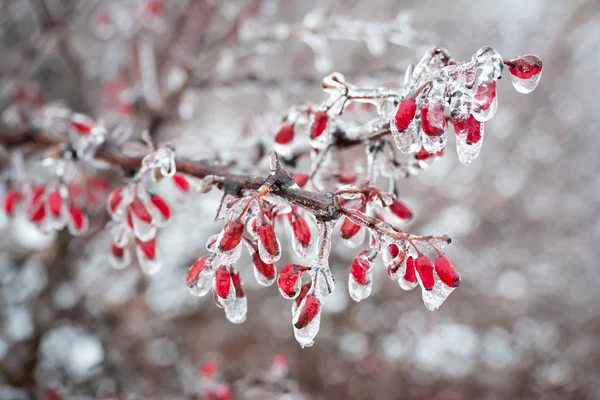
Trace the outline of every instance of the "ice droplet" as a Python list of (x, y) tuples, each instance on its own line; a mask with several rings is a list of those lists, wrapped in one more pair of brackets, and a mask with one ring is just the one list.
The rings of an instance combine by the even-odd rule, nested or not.
[(372, 288), (372, 272), (370, 271), (366, 273), (366, 278), (368, 282), (364, 284), (357, 283), (352, 274), (349, 274), (349, 292), (350, 296), (354, 301), (359, 302), (363, 299), (367, 298), (371, 294)]
[(215, 272), (213, 268), (212, 269), (212, 264), (207, 264), (198, 276), (197, 282), (193, 287), (189, 288), (190, 292), (194, 295), (201, 297), (207, 294), (210, 290), (212, 286), (212, 280)]
[(141, 248), (140, 246), (136, 246), (136, 254), (138, 262), (142, 270), (145, 274), (152, 275), (159, 271), (161, 265), (160, 261), (160, 257), (158, 253), (158, 249), (156, 249), (155, 255), (153, 259), (149, 259)]
[(488, 46), (484, 46), (477, 51), (472, 58), (472, 60), (481, 70), (481, 75), (488, 79), (493, 80), (498, 79), (501, 75), (503, 70), (504, 64), (503, 60), (500, 54), (494, 49)]
[(481, 124), (480, 128), (481, 130), (481, 139), (476, 143), (467, 143), (467, 134), (461, 134), (457, 136), (456, 141), (457, 150), (458, 158), (461, 163), (465, 165), (470, 165), (474, 160), (478, 158), (482, 145), (484, 137), (484, 124)]
[(473, 107), (473, 111), (472, 114), (474, 118), (481, 122), (485, 122), (491, 119), (495, 114), (498, 108), (498, 99), (496, 95), (487, 108), (483, 109), (477, 107)]
[[(438, 309), (452, 292), (455, 289), (447, 286), (439, 279), (438, 275), (434, 271), (434, 277), (435, 283), (433, 288), (431, 291), (427, 291), (422, 286), (422, 298), (426, 308), (431, 311)], [(420, 282), (419, 274), (417, 274), (417, 278)]]
[(298, 257), (302, 258), (306, 258), (312, 251), (312, 240), (306, 246), (298, 240), (294, 234), (293, 233), (291, 234), (292, 240), (292, 248), (294, 252)]
[(119, 258), (115, 257), (115, 256), (112, 251), (110, 252), (109, 253), (109, 261), (112, 267), (116, 268), (117, 269), (123, 269), (130, 265), (131, 261), (131, 254), (130, 250), (126, 247), (124, 247), (123, 250), (123, 256)]
[(396, 128), (395, 121), (392, 119), (390, 122), (390, 126), (395, 143), (397, 147), (401, 153), (408, 154), (416, 152), (420, 147), (420, 130), (417, 125), (416, 119), (413, 119), (408, 127), (405, 131), (401, 132)]
[(152, 224), (144, 221), (137, 217), (135, 213), (131, 211), (130, 214), (133, 227), (133, 231), (136, 238), (137, 238), (141, 241), (146, 242), (150, 240), (156, 236), (157, 228)]
[(367, 229), (362, 227), (361, 228), (354, 236), (344, 240), (345, 244), (350, 248), (356, 248), (362, 245), (364, 241)]
[(541, 72), (535, 75), (534, 75), (527, 79), (522, 79), (514, 75), (510, 75), (511, 82), (513, 86), (518, 92), (523, 94), (527, 94), (533, 91), (537, 86), (540, 80), (541, 76)]
[(247, 312), (247, 299), (244, 295), (243, 297), (236, 297), (231, 305), (227, 305), (224, 307), (225, 315), (229, 321), (235, 324), (240, 324), (244, 322), (246, 318)]
[(428, 153), (434, 154), (438, 152), (445, 147), (447, 140), (447, 132), (445, 132), (441, 135), (437, 136), (431, 136), (424, 133), (422, 135), (423, 142), (423, 146)]

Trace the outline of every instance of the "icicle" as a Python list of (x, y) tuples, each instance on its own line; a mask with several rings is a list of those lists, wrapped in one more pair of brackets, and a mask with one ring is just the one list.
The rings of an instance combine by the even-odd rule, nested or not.
[(206, 256), (203, 256), (192, 265), (188, 271), (186, 278), (186, 284), (190, 290), (191, 293), (197, 296), (205, 296), (211, 288), (212, 279), (214, 275), (213, 262), (212, 264), (213, 259)]
[(136, 243), (136, 254), (139, 265), (143, 272), (149, 275), (155, 274), (160, 268), (160, 263), (157, 250), (156, 239), (154, 238), (146, 242), (138, 241)]
[(366, 255), (367, 251), (365, 250), (357, 255), (352, 265), (348, 283), (350, 297), (354, 300), (358, 302), (367, 297), (371, 294), (372, 286), (372, 263), (367, 259)]

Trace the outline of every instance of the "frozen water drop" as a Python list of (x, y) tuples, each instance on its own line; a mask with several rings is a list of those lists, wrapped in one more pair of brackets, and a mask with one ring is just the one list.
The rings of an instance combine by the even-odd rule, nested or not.
[(434, 154), (438, 152), (444, 148), (446, 144), (447, 140), (447, 133), (445, 132), (441, 135), (437, 136), (433, 136), (425, 134), (422, 135), (423, 141), (423, 146), (428, 153)]
[(350, 296), (354, 301), (359, 302), (364, 299), (368, 297), (371, 293), (372, 289), (372, 273), (369, 271), (366, 276), (367, 282), (366, 284), (359, 284), (350, 273), (349, 278), (349, 292)]
[(511, 74), (510, 78), (512, 83), (514, 87), (518, 92), (523, 94), (527, 94), (533, 91), (537, 86), (540, 80), (541, 74), (542, 73), (538, 73), (538, 74), (526, 79), (522, 79), (516, 76)]
[(474, 160), (478, 158), (482, 146), (483, 140), (484, 125), (481, 124), (481, 139), (476, 143), (469, 143), (467, 140), (467, 136), (462, 134), (457, 137), (456, 142), (458, 158), (461, 163), (465, 165), (470, 165)]
[(420, 131), (417, 125), (416, 119), (413, 119), (408, 127), (405, 131), (401, 132), (396, 128), (395, 120), (391, 119), (390, 126), (392, 133), (393, 138), (397, 147), (401, 153), (408, 154), (416, 152), (420, 147)]
[[(436, 273), (434, 273), (435, 284), (432, 290), (428, 291), (422, 288), (422, 297), (426, 308), (431, 311), (438, 309), (452, 292), (455, 289), (447, 286), (441, 281)], [(420, 279), (418, 275), (416, 276)]]
[(224, 307), (226, 318), (231, 322), (235, 324), (240, 324), (244, 322), (246, 318), (247, 312), (247, 299), (244, 295), (243, 297), (236, 297), (233, 303)]

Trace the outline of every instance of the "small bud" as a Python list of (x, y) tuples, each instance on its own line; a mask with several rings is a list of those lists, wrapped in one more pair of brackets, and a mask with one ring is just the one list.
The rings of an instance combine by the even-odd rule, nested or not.
[(458, 287), (460, 283), (460, 274), (456, 270), (451, 261), (447, 256), (439, 256), (434, 259), (435, 270), (439, 277), (442, 282), (448, 286), (452, 288)]
[(416, 111), (417, 107), (415, 101), (409, 98), (404, 98), (400, 103), (398, 107), (394, 118), (394, 122), (397, 130), (401, 132), (406, 130), (414, 118)]
[(288, 124), (284, 124), (277, 133), (274, 138), (274, 141), (279, 144), (287, 144), (293, 141), (295, 133), (294, 131), (294, 127), (292, 125)]
[(419, 276), (424, 289), (428, 291), (432, 290), (435, 284), (434, 275), (434, 269), (430, 259), (426, 256), (419, 256), (415, 262), (415, 266), (414, 267)]

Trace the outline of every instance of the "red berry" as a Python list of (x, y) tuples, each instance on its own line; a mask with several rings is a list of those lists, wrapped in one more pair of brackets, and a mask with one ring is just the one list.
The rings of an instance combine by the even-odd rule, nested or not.
[(59, 192), (57, 191), (52, 191), (48, 196), (48, 207), (51, 213), (55, 216), (56, 216), (60, 215), (62, 208), (63, 199)]
[(38, 185), (33, 189), (32, 196), (30, 202), (31, 205), (36, 205), (40, 200), (45, 192), (45, 186), (43, 185)]
[(394, 120), (395, 125), (398, 131), (402, 132), (407, 129), (411, 122), (414, 118), (416, 111), (417, 107), (415, 101), (409, 98), (404, 98), (400, 103), (396, 112)]
[(311, 286), (311, 282), (308, 282), (303, 285), (302, 286), (299, 294), (294, 301), (295, 301), (296, 306), (299, 306), (302, 301), (306, 296)]
[(111, 251), (114, 257), (118, 259), (119, 259), (123, 258), (124, 254), (124, 248), (119, 247), (114, 243), (112, 243), (111, 246)]
[(275, 142), (279, 144), (287, 144), (294, 140), (295, 131), (294, 133), (294, 128), (293, 126), (289, 124), (284, 124), (280, 129), (274, 138)]
[(366, 252), (366, 250), (358, 254), (358, 256), (354, 259), (351, 269), (352, 276), (357, 283), (362, 285), (366, 285), (369, 281), (368, 280), (367, 273), (371, 266), (370, 264), (364, 255)]
[(479, 106), (482, 111), (488, 109), (493, 102), (496, 96), (496, 81), (487, 81), (481, 83), (478, 87), (474, 99)]
[(271, 279), (274, 278), (276, 272), (273, 264), (268, 264), (263, 261), (258, 253), (254, 252), (252, 255), (252, 260), (255, 267), (257, 271), (267, 279)]
[(285, 293), (288, 297), (292, 297), (296, 295), (296, 284), (302, 273), (308, 269), (302, 265), (294, 264), (289, 264), (282, 268), (279, 274), (277, 281), (278, 286), (283, 293)]
[(423, 104), (421, 108), (421, 128), (424, 133), (430, 136), (438, 136), (443, 134), (445, 130), (446, 124), (444, 116), (444, 105), (439, 103), (430, 104)]
[(171, 213), (170, 208), (167, 202), (160, 196), (156, 194), (152, 194), (150, 199), (152, 204), (153, 204), (162, 215), (165, 219), (171, 218), (170, 217)]
[(130, 207), (132, 213), (139, 219), (144, 222), (149, 223), (152, 221), (152, 217), (145, 205), (140, 199), (136, 197), (132, 202), (129, 207)]
[(278, 256), (280, 252), (278, 240), (273, 227), (270, 223), (266, 225), (258, 225), (256, 231), (258, 239), (269, 255), (273, 256)]
[(149, 0), (146, 4), (146, 11), (148, 15), (153, 16), (158, 16), (162, 14), (163, 10), (163, 6), (162, 1), (158, 0)]
[(448, 286), (454, 288), (459, 286), (460, 282), (460, 276), (453, 265), (451, 261), (448, 257), (444, 256), (439, 256), (434, 259), (435, 270), (439, 277), (442, 282)]
[(353, 237), (359, 232), (362, 227), (360, 225), (356, 224), (350, 219), (346, 217), (340, 229), (340, 234), (343, 239), (349, 239)]
[(86, 216), (81, 209), (77, 206), (73, 204), (71, 204), (69, 208), (70, 218), (71, 216), (72, 225), (75, 229), (80, 230), (84, 227), (86, 219)]
[(141, 249), (144, 254), (149, 260), (153, 260), (156, 256), (156, 238), (154, 238), (146, 242), (143, 242), (139, 240), (136, 240), (137, 246)]
[(387, 249), (389, 253), (392, 258), (396, 258), (399, 254), (400, 252), (399, 247), (395, 244), (390, 244)]
[(215, 362), (205, 362), (200, 368), (202, 373), (206, 376), (211, 377), (217, 374), (219, 370), (219, 365)]
[(467, 118), (455, 118), (453, 121), (454, 129), (456, 134), (466, 133), (466, 142), (469, 144), (478, 143), (481, 139), (481, 122), (475, 119), (472, 114)]
[(122, 193), (122, 187), (118, 187), (113, 190), (109, 196), (108, 201), (108, 205), (109, 209), (111, 212), (115, 212), (115, 211), (121, 202), (123, 198)]
[(44, 220), (46, 215), (46, 210), (44, 205), (45, 204), (40, 202), (33, 210), (30, 216), (31, 221), (35, 223), (38, 223)]
[(189, 269), (186, 276), (186, 285), (189, 287), (194, 287), (198, 280), (201, 272), (205, 269), (206, 265), (206, 256), (203, 256), (196, 261)]
[(338, 176), (338, 182), (345, 185), (352, 184), (354, 184), (357, 180), (357, 175), (353, 173), (340, 173)]
[(225, 252), (230, 251), (237, 247), (241, 241), (244, 229), (244, 224), (241, 220), (237, 219), (235, 220), (228, 220), (223, 229), (223, 234), (220, 241), (219, 245), (219, 249)]
[(307, 247), (310, 243), (311, 237), (311, 232), (307, 222), (304, 217), (300, 217), (295, 219), (292, 223), (292, 227), (293, 233), (297, 240), (303, 247)]
[(243, 281), (242, 281), (240, 273), (236, 270), (232, 268), (231, 275), (232, 282), (234, 286), (236, 297), (239, 298), (244, 297), (245, 295), (243, 288)]
[(413, 257), (409, 257), (406, 261), (406, 269), (404, 277), (403, 277), (406, 281), (413, 282), (413, 283), (417, 281), (415, 267), (415, 265)]
[(16, 191), (7, 191), (4, 196), (4, 210), (7, 215), (12, 215), (15, 209), (17, 203), (22, 199), (22, 195), (20, 192)]
[(77, 132), (78, 133), (82, 135), (88, 135), (91, 131), (93, 128), (93, 123), (89, 122), (77, 121), (72, 119), (70, 122), (71, 125)]
[(430, 259), (426, 256), (419, 256), (415, 262), (415, 269), (421, 279), (424, 289), (428, 291), (432, 290), (435, 284), (434, 275), (434, 269)]
[(534, 55), (524, 55), (526, 56), (521, 56), (514, 59), (505, 61), (505, 63), (509, 68), (509, 72), (513, 75), (521, 79), (528, 79), (540, 73), (543, 67), (542, 60), (538, 57)]
[(231, 282), (231, 275), (223, 265), (215, 272), (215, 290), (218, 297), (223, 298), (227, 298), (230, 290)]
[(398, 200), (394, 201), (389, 207), (390, 211), (396, 216), (401, 219), (408, 220), (412, 218), (413, 214), (411, 209), (402, 202)]
[(187, 178), (182, 174), (177, 173), (173, 175), (172, 179), (176, 186), (184, 192), (188, 192), (190, 188), (190, 184)]
[(323, 111), (318, 111), (315, 115), (312, 127), (311, 128), (311, 138), (314, 139), (322, 135), (326, 128), (329, 120), (329, 116)]
[(297, 329), (301, 329), (305, 327), (312, 322), (319, 312), (320, 311), (321, 303), (315, 296), (311, 295), (307, 295), (306, 298), (303, 309), (302, 309), (294, 326)]
[(293, 178), (300, 188), (303, 188), (306, 184), (309, 178), (307, 174), (302, 173), (298, 173), (293, 175)]

